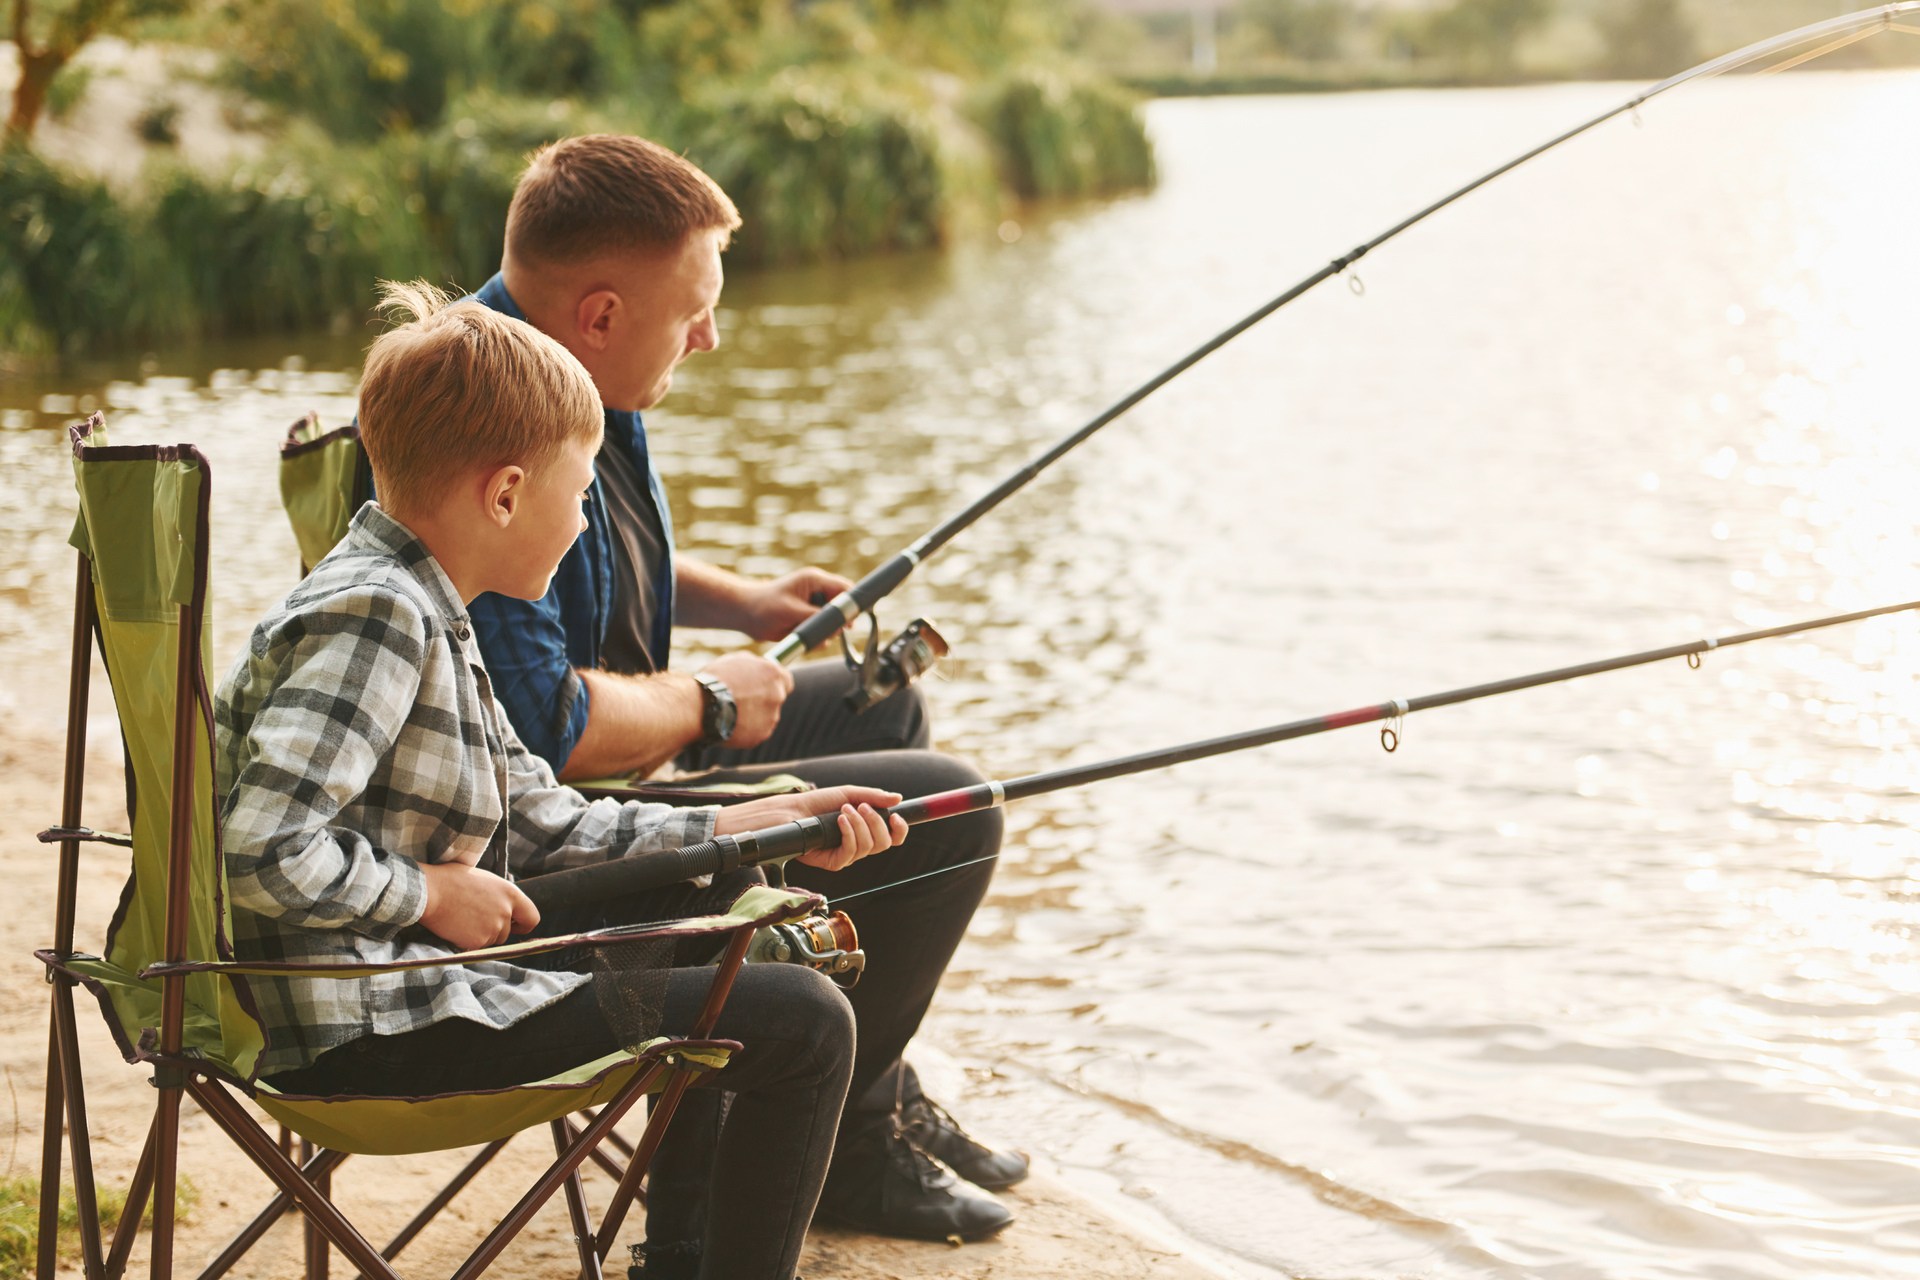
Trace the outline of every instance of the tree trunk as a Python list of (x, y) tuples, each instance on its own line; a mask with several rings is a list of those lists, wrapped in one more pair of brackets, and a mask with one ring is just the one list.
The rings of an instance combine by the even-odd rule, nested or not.
[(20, 77), (14, 92), (11, 112), (5, 128), (5, 143), (9, 145), (27, 143), (45, 105), (51, 82), (71, 55), (54, 47), (34, 54), (16, 45), (19, 54)]

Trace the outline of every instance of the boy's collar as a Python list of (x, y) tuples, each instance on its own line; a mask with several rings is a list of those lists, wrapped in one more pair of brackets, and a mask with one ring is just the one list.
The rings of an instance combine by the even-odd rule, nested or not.
[(450, 579), (425, 543), (405, 525), (385, 511), (375, 502), (368, 502), (361, 507), (349, 524), (348, 539), (364, 549), (391, 555), (407, 567), (427, 590), (446, 620), (461, 624), (467, 620), (467, 611)]

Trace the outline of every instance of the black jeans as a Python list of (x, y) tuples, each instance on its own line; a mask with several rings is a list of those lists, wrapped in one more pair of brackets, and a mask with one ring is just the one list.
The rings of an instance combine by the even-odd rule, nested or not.
[[(697, 1196), (705, 1207), (703, 1233), (690, 1237), (680, 1233), (688, 1211), (668, 1204), (649, 1210), (649, 1237), (656, 1240), (701, 1239), (703, 1277), (792, 1280), (828, 1165), (853, 1062), (854, 1016), (842, 993), (824, 975), (794, 964), (760, 964), (742, 967), (712, 1035), (744, 1044), (719, 1075), (707, 1075), (685, 1101), (717, 1097), (722, 1084), (731, 1097), (724, 1134), (706, 1133), (700, 1166), (708, 1175)], [(503, 1087), (538, 1080), (618, 1050), (591, 984), (502, 1031), (454, 1017), (403, 1035), (367, 1036), (327, 1052), (306, 1068), (277, 1075), (268, 1082), (283, 1091), (316, 1094), (418, 1095)], [(710, 910), (716, 897), (727, 901), (762, 878), (757, 871), (742, 871), (707, 891), (690, 884), (613, 899), (593, 907), (549, 912), (534, 933), (547, 936), (632, 921), (666, 919)], [(690, 1034), (711, 983), (713, 969), (682, 967), (669, 976), (662, 1026), (663, 1034)], [(592, 956), (570, 951), (531, 959), (528, 966), (586, 971)], [(661, 1210), (673, 1224), (663, 1236), (654, 1223)], [(706, 1132), (699, 1121), (684, 1127), (677, 1120), (671, 1129)], [(695, 964), (705, 956), (682, 954), (677, 961)], [(684, 945), (711, 953), (714, 942)], [(710, 1121), (716, 1110), (693, 1107)]]

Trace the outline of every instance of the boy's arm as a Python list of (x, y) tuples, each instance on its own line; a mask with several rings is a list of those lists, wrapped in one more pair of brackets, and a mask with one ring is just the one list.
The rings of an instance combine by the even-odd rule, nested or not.
[(374, 847), (364, 834), (332, 823), (342, 808), (360, 796), (409, 715), (418, 691), (426, 628), (408, 600), (370, 590), (333, 597), (325, 614), (301, 620), (305, 629), (280, 667), (285, 674), (256, 710), (238, 751), (237, 772), (223, 812), (223, 841), (234, 904), (293, 925), (315, 929), (345, 929), (385, 940), (420, 920), (426, 904), (425, 876), (413, 859)]
[(546, 762), (526, 749), (496, 703), (496, 714), (506, 749), (508, 770), (508, 864), (517, 877), (607, 861), (633, 853), (671, 849), (704, 842), (712, 837), (718, 807), (683, 808), (638, 802), (589, 801), (578, 792), (557, 782)]

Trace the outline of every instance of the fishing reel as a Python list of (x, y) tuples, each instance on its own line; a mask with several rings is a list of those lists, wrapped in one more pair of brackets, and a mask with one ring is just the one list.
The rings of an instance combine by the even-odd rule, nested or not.
[(856, 660), (843, 630), (840, 637), (842, 651), (848, 666), (856, 675), (857, 685), (845, 698), (846, 706), (857, 715), (909, 685), (930, 669), (949, 652), (949, 645), (927, 620), (918, 617), (882, 648), (879, 642), (879, 625), (876, 616), (869, 612), (869, 631), (863, 659)]
[(865, 953), (860, 949), (857, 933), (851, 919), (843, 912), (836, 911), (830, 914), (815, 913), (797, 921), (763, 927), (756, 931), (745, 957), (745, 963), (797, 963), (824, 972), (839, 986), (850, 989), (856, 985), (864, 969)]

